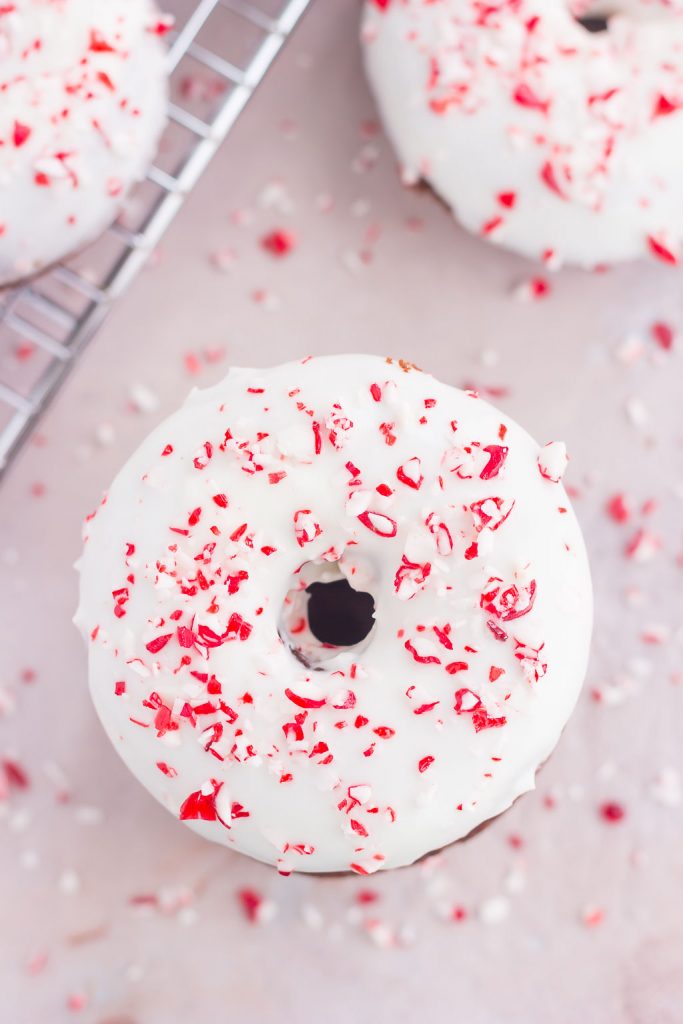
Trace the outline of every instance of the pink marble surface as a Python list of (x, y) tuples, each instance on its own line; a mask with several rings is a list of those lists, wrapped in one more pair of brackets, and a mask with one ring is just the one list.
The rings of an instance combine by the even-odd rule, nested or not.
[[(474, 1024), (676, 1024), (683, 1019), (683, 823), (680, 796), (683, 714), (682, 639), (683, 343), (666, 350), (650, 334), (653, 321), (683, 326), (681, 273), (639, 264), (601, 275), (561, 271), (541, 302), (519, 297), (536, 268), (464, 235), (434, 199), (402, 190), (362, 76), (356, 36), (358, 7), (348, 0), (319, 0), (164, 243), (163, 250), (112, 315), (0, 489), (0, 559), (3, 607), (0, 652), (0, 800), (0, 1019), (8, 1024), (177, 1024), (453, 1020)], [(304, 354), (365, 350), (405, 356), (450, 382), (494, 390), (501, 405), (543, 441), (564, 437), (573, 456), (569, 475), (592, 558), (597, 608), (593, 655), (584, 696), (537, 790), (477, 838), (428, 863), (370, 880), (284, 877), (192, 836), (138, 787), (110, 748), (88, 701), (84, 650), (72, 626), (81, 522), (133, 445), (196, 384), (213, 383), (231, 363), (261, 366)], [(279, 261), (263, 251), (258, 240), (278, 226), (296, 234), (296, 249)], [(249, 923), (237, 897), (247, 887), (265, 898), (260, 923)], [(629, 521), (618, 524), (604, 509), (614, 494), (626, 495)], [(605, 801), (616, 801), (626, 814), (611, 824), (599, 813)], [(641, 529), (640, 559), (624, 553)]]

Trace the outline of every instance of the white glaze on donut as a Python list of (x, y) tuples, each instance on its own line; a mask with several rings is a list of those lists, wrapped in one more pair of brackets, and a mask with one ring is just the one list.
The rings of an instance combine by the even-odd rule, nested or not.
[(16, 0), (0, 5), (0, 286), (31, 275), (91, 241), (114, 220), (131, 185), (142, 177), (154, 153), (165, 122), (166, 82), (162, 36), (170, 22), (160, 16), (151, 0)]
[(597, 13), (606, 5), (612, 15), (606, 32), (591, 34), (572, 17), (568, 0), (375, 0), (367, 0), (363, 29), (366, 66), (388, 134), (393, 141), (407, 183), (426, 180), (472, 233), (554, 266), (564, 262), (590, 267), (649, 255), (671, 264), (679, 261), (683, 231), (683, 4), (666, 0), (616, 0), (608, 5), (581, 3), (581, 14)]
[[(552, 751), (577, 699), (585, 671), (592, 617), (591, 587), (582, 537), (562, 484), (548, 479), (539, 447), (519, 426), (474, 395), (451, 388), (406, 364), (364, 355), (311, 359), (267, 370), (234, 369), (219, 386), (193, 393), (183, 407), (151, 434), (124, 468), (87, 527), (77, 622), (88, 642), (91, 690), (99, 715), (116, 749), (137, 777), (174, 814), (203, 835), (287, 871), (372, 871), (404, 865), (465, 835), (533, 787), (535, 772)], [(327, 567), (374, 596), (374, 629), (357, 650), (326, 651), (315, 671), (305, 667), (282, 637), (283, 606), (299, 575), (319, 579)]]

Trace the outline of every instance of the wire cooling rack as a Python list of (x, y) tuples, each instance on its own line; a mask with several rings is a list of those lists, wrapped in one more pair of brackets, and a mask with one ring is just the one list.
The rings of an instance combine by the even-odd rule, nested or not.
[(132, 195), (125, 214), (98, 241), (77, 258), (59, 266), (26, 285), (5, 293), (0, 299), (0, 477), (6, 469), (82, 351), (96, 333), (112, 305), (143, 266), (270, 67), (310, 0), (171, 0), (162, 6), (176, 15), (176, 29), (170, 36), (168, 62), (171, 84), (169, 122), (154, 165)]

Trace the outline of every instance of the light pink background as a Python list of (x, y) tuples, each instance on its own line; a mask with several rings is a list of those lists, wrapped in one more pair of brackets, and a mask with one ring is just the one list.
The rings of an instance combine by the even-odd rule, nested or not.
[[(637, 265), (600, 275), (562, 271), (542, 302), (523, 303), (514, 291), (538, 270), (464, 235), (431, 196), (401, 189), (386, 141), (367, 124), (376, 116), (362, 74), (356, 37), (358, 6), (348, 0), (319, 0), (166, 239), (162, 252), (115, 310), (0, 490), (0, 559), (3, 607), (0, 652), (0, 754), (20, 761), (32, 784), (0, 801), (0, 1019), (8, 1024), (125, 1024), (447, 1021), (471, 1024), (676, 1024), (683, 1019), (683, 824), (675, 784), (683, 766), (683, 718), (681, 556), (683, 549), (683, 344), (664, 353), (649, 336), (653, 320), (683, 324), (681, 274), (654, 265)], [(569, 476), (592, 558), (597, 608), (593, 656), (584, 697), (538, 787), (483, 835), (427, 864), (371, 879), (280, 878), (272, 870), (198, 840), (140, 790), (108, 745), (87, 698), (85, 653), (70, 620), (76, 601), (80, 523), (125, 457), (156, 422), (180, 402), (191, 384), (217, 381), (230, 364), (261, 366), (316, 352), (383, 352), (411, 359), (450, 383), (510, 389), (498, 402), (541, 440), (566, 439), (572, 458)], [(259, 926), (247, 923), (235, 895), (247, 885), (273, 903), (275, 916)], [(278, 261), (261, 250), (258, 240), (273, 227), (287, 227), (298, 237), (295, 252)], [(626, 558), (623, 550), (641, 525), (661, 539), (662, 549), (642, 565)], [(617, 491), (628, 495), (633, 518), (619, 527), (604, 512), (605, 501)], [(153, 412), (131, 410), (134, 385), (150, 388), (160, 404)], [(597, 810), (604, 800), (617, 800), (627, 811), (621, 823), (606, 824)], [(210, 254), (231, 249), (236, 258), (227, 272), (212, 267)], [(652, 785), (665, 768), (671, 771), (668, 789)], [(380, 899), (359, 905), (358, 893), (370, 888)], [(145, 909), (130, 904), (141, 893), (157, 902)], [(455, 905), (467, 909), (466, 921), (450, 920)], [(593, 928), (583, 919), (595, 910), (605, 917)], [(651, 498), (658, 506), (646, 516), (640, 506)]]

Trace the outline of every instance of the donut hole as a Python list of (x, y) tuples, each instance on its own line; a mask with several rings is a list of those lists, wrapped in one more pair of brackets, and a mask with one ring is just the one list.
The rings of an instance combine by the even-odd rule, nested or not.
[(596, 14), (590, 15), (575, 18), (576, 22), (588, 32), (592, 34), (598, 34), (606, 32), (609, 27), (609, 16)]
[(280, 635), (297, 659), (310, 668), (321, 668), (339, 653), (358, 651), (366, 647), (374, 627), (375, 603), (371, 594), (352, 587), (335, 563), (322, 566), (305, 566), (299, 574), (294, 587), (287, 593), (280, 617)]
[(371, 594), (354, 590), (345, 578), (328, 583), (317, 582), (310, 585), (305, 592), (309, 595), (308, 606), (308, 620), (310, 631), (320, 643), (337, 647), (349, 647), (358, 645), (368, 636), (374, 624), (375, 604)]

